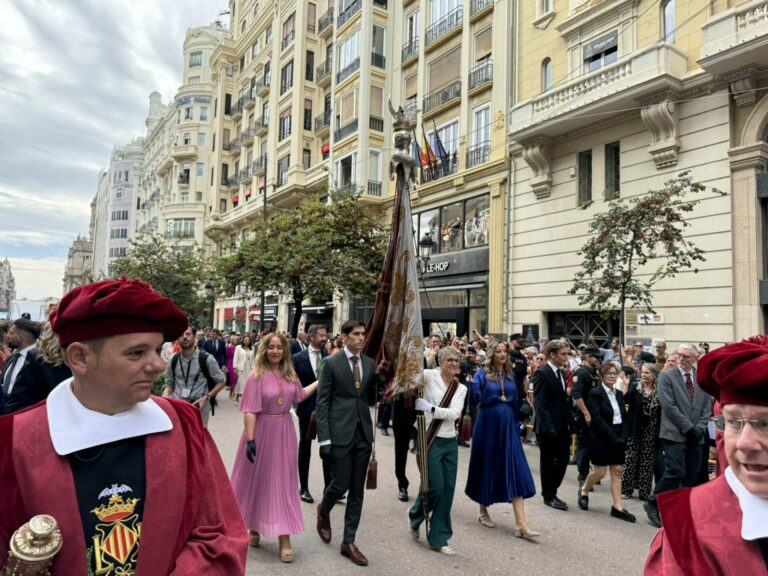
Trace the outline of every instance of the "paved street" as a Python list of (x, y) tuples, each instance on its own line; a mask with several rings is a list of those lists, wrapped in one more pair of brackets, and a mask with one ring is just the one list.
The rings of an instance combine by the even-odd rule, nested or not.
[[(276, 540), (262, 542), (261, 547), (249, 550), (248, 575), (269, 574), (313, 576), (358, 574), (465, 575), (510, 574), (536, 576), (567, 574), (571, 576), (612, 576), (641, 574), (643, 562), (656, 529), (646, 524), (639, 500), (628, 500), (626, 508), (638, 516), (638, 523), (633, 525), (609, 517), (610, 497), (606, 479), (591, 496), (590, 512), (580, 511), (576, 504), (576, 470), (571, 465), (559, 496), (569, 504), (569, 511), (561, 512), (545, 507), (539, 494), (525, 503), (530, 526), (543, 533), (535, 543), (513, 537), (514, 517), (511, 504), (491, 506), (490, 513), (497, 524), (496, 529), (488, 529), (478, 523), (477, 506), (463, 494), (469, 458), (469, 449), (460, 448), (456, 498), (453, 507), (454, 538), (451, 542), (458, 554), (451, 559), (410, 540), (407, 522), (407, 505), (396, 500), (397, 486), (395, 479), (393, 438), (377, 434), (379, 470), (377, 491), (367, 491), (357, 543), (371, 564), (366, 568), (358, 568), (339, 554), (343, 521), (344, 505), (337, 506), (332, 513), (333, 539), (330, 545), (322, 543), (315, 530), (315, 505), (302, 504), (306, 531), (292, 538), (296, 559), (292, 565), (281, 564)], [(231, 470), (236, 446), (242, 430), (242, 419), (234, 403), (222, 394), (220, 408), (211, 420), (210, 429), (218, 445), (227, 468)], [(310, 490), (317, 500), (322, 492), (322, 475), (318, 456), (313, 454)], [(538, 448), (527, 444), (525, 448), (538, 489)], [(410, 459), (408, 473), (413, 488), (419, 482), (415, 461)]]

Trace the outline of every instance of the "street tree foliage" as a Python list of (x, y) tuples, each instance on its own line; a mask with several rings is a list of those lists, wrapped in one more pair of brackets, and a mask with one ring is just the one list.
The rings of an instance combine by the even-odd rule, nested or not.
[[(662, 190), (652, 190), (638, 197), (608, 201), (608, 210), (595, 215), (589, 226), (590, 237), (577, 254), (583, 258), (569, 293), (577, 295), (580, 304), (601, 312), (604, 317), (615, 317), (617, 308), (620, 319), (624, 319), (627, 306), (649, 311), (653, 310), (652, 287), (663, 279), (674, 277), (681, 271), (689, 269), (696, 263), (705, 260), (704, 251), (685, 238), (684, 230), (691, 225), (686, 219), (701, 200), (690, 198), (695, 194), (705, 191), (706, 187), (692, 180), (690, 173), (686, 171), (666, 182)], [(722, 191), (712, 188), (713, 194), (724, 195)]]
[(110, 273), (115, 278), (122, 276), (129, 278), (138, 278), (152, 285), (156, 292), (169, 298), (190, 317), (191, 322), (202, 326), (206, 322), (208, 306), (203, 289), (206, 278), (211, 276), (208, 263), (199, 247), (181, 246), (178, 241), (168, 240), (159, 235), (144, 235), (129, 241), (130, 245), (125, 256), (118, 258), (111, 264)]
[(272, 291), (291, 295), (296, 310), (290, 332), (296, 335), (302, 313), (302, 302), (310, 298), (317, 302), (326, 302), (336, 293), (342, 293), (348, 298), (356, 299), (373, 298), (377, 288), (388, 236), (375, 215), (359, 203), (356, 197), (344, 192), (333, 192), (329, 204), (321, 202), (318, 196), (309, 196), (294, 209), (283, 211), (268, 221), (258, 220), (253, 223), (251, 239), (242, 243), (235, 254), (222, 259), (218, 265), (220, 277), (225, 279), (231, 289), (244, 283), (252, 291)]

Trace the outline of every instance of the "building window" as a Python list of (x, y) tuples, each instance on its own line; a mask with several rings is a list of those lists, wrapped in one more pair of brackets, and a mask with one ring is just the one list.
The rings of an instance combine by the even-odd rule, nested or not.
[(307, 31), (313, 34), (316, 30), (316, 5), (313, 3), (308, 3), (307, 12)]
[(192, 107), (189, 107), (185, 108), (184, 116), (184, 120), (192, 120), (193, 118), (193, 109)]
[(435, 23), (463, 4), (460, 0), (432, 0), (430, 14), (431, 20), (431, 24)]
[(309, 149), (303, 149), (302, 156), (302, 161), (303, 167), (306, 171), (307, 170), (311, 167), (312, 163), (311, 154), (311, 150)]
[(208, 108), (206, 107), (201, 107), (200, 110), (200, 121), (207, 121), (208, 119)]
[(474, 58), (476, 63), (481, 63), (491, 58), (492, 54), (492, 33), (493, 29), (490, 26), (485, 29), (474, 36)]
[(455, 251), (465, 248), (473, 248), (487, 245), (489, 237), (490, 200), (488, 194), (419, 213), (413, 215), (414, 232), (417, 238), (422, 238), (426, 233), (430, 235), (434, 241), (432, 253)]
[(308, 50), (306, 53), (306, 57), (305, 78), (309, 81), (313, 81), (314, 75), (314, 52)]
[(420, 13), (419, 9), (416, 9), (407, 16), (406, 35), (407, 44), (410, 45), (417, 42), (420, 34), (419, 19)]
[[(459, 121), (455, 120), (437, 128), (437, 133), (433, 130), (428, 132), (428, 139), (439, 166), (425, 169), (425, 173), (429, 172), (431, 176), (433, 171), (435, 177), (439, 176), (438, 171), (443, 174), (450, 174), (455, 172), (458, 166)], [(441, 157), (440, 149), (441, 145), (447, 156), (447, 160)], [(421, 152), (427, 154), (426, 149)]]
[(342, 71), (360, 57), (360, 47), (359, 43), (360, 35), (360, 30), (358, 29), (348, 37), (338, 46), (337, 50), (338, 54), (337, 59), (337, 71)]
[(578, 153), (578, 205), (584, 204), (592, 200), (592, 150), (587, 150)]
[(202, 132), (198, 132), (197, 145), (200, 146), (205, 146), (206, 142), (206, 133)]
[(443, 55), (429, 64), (428, 79), (429, 77), (428, 91), (432, 92), (438, 89), (446, 86), (461, 78), (461, 48), (460, 46)]
[(618, 31), (614, 31), (609, 34), (586, 44), (583, 49), (583, 58), (585, 66), (585, 72), (590, 73), (598, 70), (616, 61), (618, 57)]
[(553, 0), (538, 0), (538, 5), (539, 15), (542, 16), (549, 13), (553, 11)]
[(675, 43), (675, 4), (676, 4), (675, 0), (667, 0), (662, 3), (662, 39), (666, 42), (671, 43)]
[(620, 194), (620, 142), (615, 142), (605, 145), (605, 169), (606, 199), (609, 200), (617, 199)]
[(291, 61), (282, 68), (281, 73), (281, 82), (280, 95), (284, 94), (287, 90), (291, 89), (293, 85), (293, 61)]
[(270, 24), (265, 30), (264, 36), (265, 40), (265, 43), (269, 43), (271, 41), (272, 35), (272, 25)]
[(304, 129), (311, 131), (312, 129), (312, 99), (305, 99), (304, 108)]
[(292, 41), (295, 36), (295, 13), (293, 13), (286, 20), (283, 24), (283, 31), (282, 35), (283, 47), (286, 47), (288, 43)]
[(269, 104), (266, 100), (262, 106), (262, 123), (266, 125), (267, 124), (269, 123), (270, 114), (269, 113)]
[(186, 132), (188, 133), (183, 133), (183, 145), (190, 145), (191, 143), (191, 133)]
[(205, 164), (203, 163), (197, 163), (196, 166), (196, 173), (198, 177), (200, 177), (204, 176), (204, 170)]
[(225, 213), (227, 210), (227, 200), (225, 199), (220, 199), (220, 203), (219, 210), (220, 213)]
[(199, 84), (200, 82), (200, 76), (192, 76), (190, 77), (189, 77), (188, 81), (190, 85)]
[(185, 218), (183, 219), (170, 219), (166, 221), (166, 239), (176, 239), (195, 238), (195, 218)]
[(542, 88), (542, 92), (546, 92), (552, 88), (552, 63), (550, 58), (545, 58), (542, 63), (541, 68)]
[(291, 126), (292, 122), (291, 109), (289, 108), (281, 112), (279, 119), (279, 139), (280, 141), (288, 137), (291, 133)]
[(277, 186), (282, 186), (286, 184), (288, 179), (288, 168), (290, 164), (290, 153), (289, 155), (284, 156), (278, 160), (277, 168), (278, 178)]
[(190, 53), (189, 58), (189, 67), (198, 67), (202, 65), (202, 51), (199, 51)]
[(252, 44), (251, 49), (251, 56), (252, 60), (256, 58), (259, 52), (258, 44), (258, 40), (257, 40)]
[(382, 26), (374, 24), (373, 26), (372, 39), (372, 53), (379, 56), (385, 56), (385, 47), (384, 42), (385, 34), (385, 30)]

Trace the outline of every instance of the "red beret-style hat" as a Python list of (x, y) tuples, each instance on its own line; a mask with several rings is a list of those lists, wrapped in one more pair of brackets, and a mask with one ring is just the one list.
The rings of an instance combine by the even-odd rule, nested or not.
[(128, 280), (124, 277), (118, 280), (110, 280), (89, 284), (75, 288), (65, 295), (50, 317), (51, 327), (58, 337), (61, 345), (65, 346), (76, 341), (83, 341), (117, 335), (142, 332), (161, 332), (166, 341), (174, 340), (186, 330), (189, 324), (187, 316), (168, 298), (157, 294), (150, 285), (137, 279)]
[(699, 361), (697, 376), (700, 387), (720, 401), (722, 405), (737, 403), (768, 406), (768, 337), (761, 335), (751, 337), (740, 342), (721, 347), (703, 356)]

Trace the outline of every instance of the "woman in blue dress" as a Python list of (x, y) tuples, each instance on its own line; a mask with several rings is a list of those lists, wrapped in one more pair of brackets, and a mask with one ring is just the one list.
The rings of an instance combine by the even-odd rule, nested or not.
[(524, 499), (535, 495), (535, 485), (522, 446), (519, 430), (518, 410), (522, 401), (519, 397), (506, 345), (502, 342), (492, 341), (489, 345), (486, 361), (476, 374), (469, 390), (469, 403), (478, 406), (478, 415), (474, 426), (468, 475), (465, 493), (479, 505), (479, 522), (490, 529), (495, 526), (488, 513), (487, 507), (495, 503), (512, 503), (515, 516), (515, 536), (528, 538), (541, 535), (528, 527), (525, 516)]

